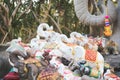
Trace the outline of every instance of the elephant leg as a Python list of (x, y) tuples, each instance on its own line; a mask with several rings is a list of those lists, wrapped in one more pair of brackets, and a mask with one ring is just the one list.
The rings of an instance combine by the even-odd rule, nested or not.
[(73, 66), (74, 62), (74, 60), (71, 60), (70, 64), (69, 62), (68, 68), (72, 69), (70, 68)]
[(18, 62), (15, 67), (18, 69), (18, 73), (19, 73), (20, 80), (25, 80), (27, 77), (27, 69), (25, 64), (21, 62)]

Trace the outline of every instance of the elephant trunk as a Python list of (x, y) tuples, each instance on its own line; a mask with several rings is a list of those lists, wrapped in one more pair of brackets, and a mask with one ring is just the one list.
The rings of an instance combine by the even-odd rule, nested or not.
[[(97, 15), (96, 17), (96, 15), (92, 15), (88, 10), (88, 0), (74, 0), (74, 6), (76, 14), (79, 20), (84, 24), (92, 26), (104, 26), (104, 18), (106, 14), (106, 9), (105, 5), (101, 4), (101, 6), (103, 9), (102, 14), (101, 15)], [(112, 1), (110, 0), (108, 0), (107, 9), (108, 10), (108, 14), (110, 17), (110, 22), (114, 22), (116, 18), (116, 9)]]
[(12, 63), (11, 64), (12, 66), (16, 66), (16, 68), (19, 61), (21, 56), (21, 59), (26, 59), (28, 56), (23, 53), (22, 51), (16, 50), (12, 52), (11, 52), (9, 56), (10, 60)]

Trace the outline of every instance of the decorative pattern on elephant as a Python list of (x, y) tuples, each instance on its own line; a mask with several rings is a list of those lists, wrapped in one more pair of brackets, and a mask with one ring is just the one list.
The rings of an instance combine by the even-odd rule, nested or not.
[(97, 53), (96, 51), (92, 50), (86, 50), (85, 59), (86, 60), (94, 62), (96, 61)]
[(62, 76), (58, 73), (57, 69), (54, 68), (56, 67), (51, 67), (49, 66), (45, 69), (38, 75), (37, 80), (64, 80)]

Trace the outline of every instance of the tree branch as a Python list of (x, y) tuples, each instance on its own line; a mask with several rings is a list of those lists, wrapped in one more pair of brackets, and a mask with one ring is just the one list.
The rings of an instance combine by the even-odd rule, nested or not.
[(36, 21), (40, 23), (40, 21), (35, 12), (32, 10), (32, 12), (36, 20)]
[[(0, 3), (1, 8), (7, 13), (9, 12), (8, 6), (4, 4), (4, 5)], [(6, 6), (6, 7), (5, 8), (5, 6)]]
[(69, 27), (64, 26), (63, 28), (67, 30), (67, 31), (71, 33), (73, 31), (68, 28)]
[[(7, 5), (5, 3), (4, 6), (1, 2), (0, 7), (1, 7), (0, 12), (0, 16), (1, 16), (3, 20), (5, 25), (7, 26), (8, 25), (9, 15), (9, 9)], [(4, 9), (5, 13), (3, 15), (2, 13)], [(2, 9), (3, 9), (3, 10), (2, 11)]]
[(62, 32), (56, 21), (48, 14), (48, 16), (53, 22), (56, 26), (59, 32), (62, 33)]
[(5, 16), (0, 13), (0, 15), (3, 20), (5, 26), (9, 25), (8, 24), (8, 22)]
[(19, 1), (18, 5), (17, 5), (12, 14), (9, 21), (9, 25), (10, 25), (17, 12), (19, 7), (20, 7), (21, 3), (21, 1)]
[(30, 5), (26, 8), (26, 10), (21, 13), (17, 19), (17, 20), (21, 18), (20, 17), (24, 15), (31, 7), (33, 3), (32, 0), (30, 1)]
[(0, 44), (3, 44), (5, 40), (6, 39), (9, 32), (7, 32), (4, 37), (1, 43)]
[(0, 26), (0, 33), (1, 31), (3, 35), (5, 35), (5, 31), (3, 29), (1, 25)]

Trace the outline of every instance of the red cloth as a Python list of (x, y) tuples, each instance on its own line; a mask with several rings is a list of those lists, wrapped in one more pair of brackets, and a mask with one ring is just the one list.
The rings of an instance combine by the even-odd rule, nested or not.
[(2, 79), (5, 80), (20, 80), (19, 76), (17, 72), (10, 72)]

